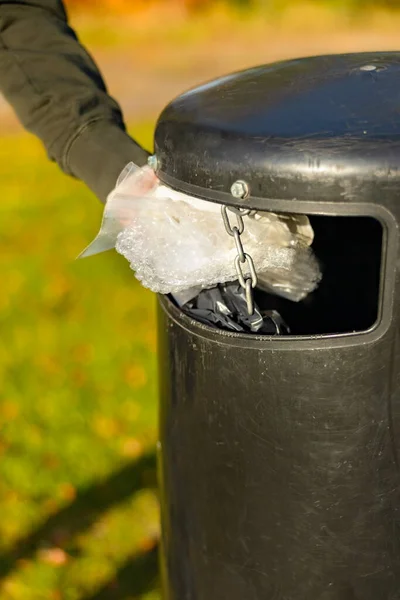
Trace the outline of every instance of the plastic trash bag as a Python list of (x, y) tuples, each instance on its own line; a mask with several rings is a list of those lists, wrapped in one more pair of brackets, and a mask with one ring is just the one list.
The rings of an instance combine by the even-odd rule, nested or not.
[(116, 187), (109, 195), (104, 209), (102, 222), (99, 233), (87, 248), (80, 254), (78, 258), (88, 257), (115, 248), (118, 235), (126, 227), (130, 224), (132, 216), (132, 212), (137, 201), (144, 201), (145, 198), (155, 192), (159, 184), (159, 181), (154, 172), (150, 167), (139, 168), (133, 163), (129, 163), (124, 169), (120, 175), (117, 182)]
[(245, 293), (238, 283), (221, 284), (210, 290), (202, 290), (197, 296), (181, 306), (184, 312), (198, 321), (210, 326), (229, 331), (248, 333), (256, 333), (260, 335), (290, 335), (290, 329), (277, 311), (273, 310), (261, 312), (255, 304), (253, 316), (248, 314)]
[[(220, 205), (188, 196), (161, 184), (151, 167), (139, 169), (133, 165), (128, 165), (120, 177), (116, 187), (107, 200), (100, 232), (94, 241), (80, 256), (87, 256), (115, 247), (129, 262), (137, 278), (145, 287), (162, 294), (177, 293), (193, 288), (200, 290), (236, 280), (237, 275), (234, 263), (236, 252), (234, 241), (226, 232), (222, 221)], [(257, 213), (252, 217), (244, 217), (245, 227), (242, 239), (245, 251), (252, 256), (261, 286), (270, 292), (275, 293), (296, 301), (300, 300), (316, 288), (321, 277), (319, 265), (310, 247), (313, 239), (313, 232), (307, 217), (266, 213)]]

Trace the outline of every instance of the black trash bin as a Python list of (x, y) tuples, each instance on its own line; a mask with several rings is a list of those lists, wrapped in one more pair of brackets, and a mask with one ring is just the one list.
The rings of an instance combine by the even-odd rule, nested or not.
[[(309, 215), (315, 232), (314, 248), (325, 274), (318, 290), (303, 302), (295, 303), (259, 292), (258, 303), (280, 312), (291, 328), (291, 336), (273, 337), (229, 333), (208, 327), (183, 314), (168, 298), (162, 297), (159, 322), (161, 407), (159, 450), (162, 490), (163, 580), (164, 600), (391, 600), (400, 599), (400, 488), (398, 453), (400, 438), (400, 355), (398, 309), (400, 302), (398, 230), (400, 219), (400, 53), (366, 53), (306, 58), (258, 67), (217, 80), (180, 96), (164, 110), (157, 125), (155, 141), (159, 177), (173, 188), (210, 201), (247, 208)], [(234, 198), (229, 190), (236, 180), (246, 180), (250, 193), (246, 199)]]

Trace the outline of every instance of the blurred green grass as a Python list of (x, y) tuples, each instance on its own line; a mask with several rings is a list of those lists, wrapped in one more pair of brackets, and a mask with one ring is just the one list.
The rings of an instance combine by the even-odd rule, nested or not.
[[(99, 598), (158, 600), (153, 549), (158, 535), (158, 503), (155, 485), (153, 450), (156, 438), (155, 298), (138, 285), (126, 261), (113, 252), (80, 261), (73, 260), (97, 232), (103, 208), (82, 184), (61, 174), (56, 166), (49, 163), (40, 144), (27, 134), (0, 138), (0, 332), (0, 447), (1, 473), (0, 550), (1, 600), (78, 600)], [(134, 128), (136, 137), (149, 148), (151, 144), (152, 126)]]

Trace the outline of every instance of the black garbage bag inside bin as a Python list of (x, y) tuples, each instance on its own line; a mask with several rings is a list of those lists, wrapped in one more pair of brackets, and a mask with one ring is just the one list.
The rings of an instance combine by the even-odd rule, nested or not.
[(284, 335), (290, 333), (290, 329), (276, 310), (266, 310), (262, 311), (255, 305), (253, 314), (249, 315), (244, 291), (242, 287), (237, 283), (221, 284), (211, 289), (201, 291), (199, 295), (183, 306), (183, 310), (190, 316), (205, 324), (222, 329), (239, 333), (255, 333), (259, 335)]

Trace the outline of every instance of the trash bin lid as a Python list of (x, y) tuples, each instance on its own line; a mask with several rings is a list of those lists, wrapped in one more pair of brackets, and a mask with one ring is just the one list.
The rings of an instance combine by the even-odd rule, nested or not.
[[(226, 76), (196, 88), (178, 97), (167, 106), (158, 120), (155, 136), (155, 150), (158, 160), (160, 178), (175, 189), (214, 201), (269, 209), (267, 199), (349, 202), (362, 200), (367, 190), (395, 186), (397, 194), (400, 189), (400, 52), (381, 52), (320, 56), (287, 61), (261, 66)], [(245, 180), (250, 191), (247, 200), (232, 197), (231, 186), (237, 180)]]

